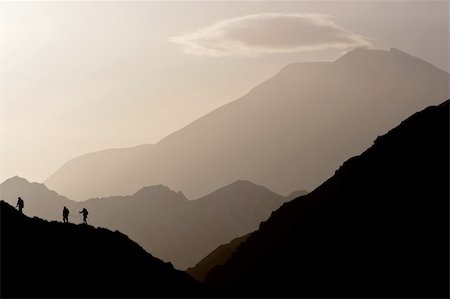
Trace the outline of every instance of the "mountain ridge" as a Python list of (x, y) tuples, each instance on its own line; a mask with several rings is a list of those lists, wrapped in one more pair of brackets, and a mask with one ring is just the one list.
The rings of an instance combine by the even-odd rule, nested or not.
[[(0, 196), (14, 206), (19, 195), (25, 200), (24, 214), (32, 216), (36, 216), (50, 220), (61, 220), (63, 205), (70, 210), (69, 222), (81, 222), (81, 217), (78, 212), (85, 208), (89, 211), (88, 220), (90, 224), (124, 232), (131, 238), (157, 257), (174, 264), (177, 269), (184, 269), (193, 265), (216, 247), (231, 240), (238, 236), (248, 233), (257, 229), (260, 222), (268, 218), (271, 212), (292, 198), (279, 195), (264, 187), (247, 181), (236, 181), (200, 199), (188, 200), (181, 191), (175, 192), (166, 186), (158, 185), (144, 187), (132, 195), (95, 198), (80, 202), (75, 202), (50, 191), (43, 185), (30, 183), (24, 179), (14, 178), (0, 185)], [(35, 192), (37, 186), (45, 192)]]
[(239, 246), (224, 265), (212, 269), (206, 276), (206, 283), (222, 291), (222, 296), (343, 297), (448, 297), (449, 265), (448, 221), (449, 195), (449, 119), (450, 99), (437, 106), (432, 106), (414, 114), (383, 135), (378, 137), (370, 148), (344, 162), (333, 176), (309, 194), (286, 203), (280, 208)]
[(286, 195), (299, 188), (311, 190), (332, 175), (339, 163), (365, 149), (376, 136), (396, 125), (398, 120), (449, 97), (449, 74), (418, 58), (397, 50), (354, 50), (334, 62), (291, 64), (238, 99), (215, 110), (166, 137), (151, 147), (144, 146), (140, 150), (124, 149), (120, 161), (114, 157), (78, 158), (55, 172), (44, 182), (52, 189), (75, 200), (104, 196), (134, 194), (142, 185), (163, 184), (175, 190), (182, 190), (188, 198), (197, 198), (214, 191), (237, 178), (242, 178), (267, 187), (280, 194)]
[(185, 273), (175, 270), (170, 263), (165, 263), (152, 256), (125, 235), (117, 231), (113, 232), (106, 229), (89, 226), (45, 221), (36, 217), (32, 218), (22, 215), (6, 202), (0, 200), (1, 224), (1, 261), (2, 265), (1, 286), (1, 295), (7, 297), (152, 297), (172, 297), (176, 296), (191, 297), (203, 296), (205, 292), (199, 284)]

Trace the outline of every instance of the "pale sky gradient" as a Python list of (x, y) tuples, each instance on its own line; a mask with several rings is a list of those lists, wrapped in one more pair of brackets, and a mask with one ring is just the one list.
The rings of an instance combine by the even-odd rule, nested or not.
[[(43, 181), (68, 159), (89, 152), (109, 148), (126, 147), (146, 143), (154, 143), (212, 110), (242, 95), (289, 63), (303, 61), (327, 61), (337, 59), (349, 46), (396, 47), (448, 71), (449, 38), (448, 33), (448, 2), (257, 2), (0, 2), (0, 181), (17, 174), (33, 181)], [(306, 15), (326, 15), (328, 26), (317, 27), (317, 17), (306, 19)]]

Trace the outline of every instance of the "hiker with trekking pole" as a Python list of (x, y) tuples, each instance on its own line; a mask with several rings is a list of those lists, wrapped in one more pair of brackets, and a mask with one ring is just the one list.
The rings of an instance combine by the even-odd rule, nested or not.
[(81, 213), (83, 216), (83, 223), (86, 224), (87, 224), (87, 220), (88, 212), (86, 208), (83, 208), (82, 211), (78, 212)]

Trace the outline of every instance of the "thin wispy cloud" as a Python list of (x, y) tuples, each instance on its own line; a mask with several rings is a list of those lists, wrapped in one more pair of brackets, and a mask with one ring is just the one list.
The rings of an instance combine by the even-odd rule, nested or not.
[(185, 53), (201, 56), (222, 57), (227, 56), (254, 57), (272, 53), (289, 53), (305, 51), (328, 49), (349, 49), (357, 47), (371, 47), (372, 45), (369, 38), (355, 33), (335, 23), (330, 15), (318, 14), (299, 14), (263, 13), (222, 20), (193, 32), (169, 38), (169, 41), (182, 45)]

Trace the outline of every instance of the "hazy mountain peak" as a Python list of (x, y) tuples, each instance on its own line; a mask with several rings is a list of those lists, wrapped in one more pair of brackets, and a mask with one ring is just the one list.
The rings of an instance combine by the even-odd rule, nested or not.
[(230, 184), (224, 187), (224, 188), (231, 187), (239, 188), (240, 187), (259, 187), (266, 188), (262, 186), (254, 183), (247, 180), (241, 179), (242, 180), (237, 180)]
[(339, 58), (333, 63), (336, 65), (343, 65), (361, 68), (368, 66), (373, 66), (379, 68), (383, 67), (385, 72), (391, 69), (402, 70), (407, 73), (413, 69), (417, 71), (423, 70), (428, 71), (428, 66), (435, 68), (433, 65), (421, 59), (396, 48), (393, 47), (389, 49), (378, 49), (356, 48), (348, 52)]
[[(338, 63), (344, 62), (342, 63), (360, 63), (364, 61), (389, 57), (397, 57), (403, 56), (412, 58), (416, 60), (420, 60), (420, 59), (409, 54), (396, 48), (384, 49), (355, 48), (334, 61)], [(333, 62), (295, 62), (287, 65), (280, 70), (276, 76), (294, 76), (305, 70), (310, 71), (316, 71), (321, 68), (332, 63)]]
[(37, 192), (50, 192), (56, 194), (58, 194), (54, 191), (49, 189), (46, 185), (39, 183), (35, 182), (31, 182), (26, 179), (16, 175), (16, 176), (9, 178), (2, 183), (0, 185), (0, 191), (6, 187), (9, 189), (14, 189), (17, 193), (18, 196), (22, 196), (20, 194), (21, 191), (29, 191), (29, 189), (30, 185), (33, 189), (32, 189), (36, 196), (38, 196)]
[(152, 193), (171, 192), (175, 192), (163, 184), (159, 184), (157, 185), (145, 186), (143, 187), (138, 191), (134, 194), (140, 193), (144, 193), (148, 194)]
[(245, 199), (246, 195), (254, 194), (267, 195), (273, 195), (277, 197), (282, 195), (277, 194), (269, 189), (261, 185), (256, 184), (247, 180), (237, 180), (232, 183), (225, 186), (197, 200), (212, 200), (212, 198), (222, 199), (227, 198), (229, 199), (234, 198), (239, 198), (239, 200)]
[(182, 198), (187, 200), (183, 193), (179, 191), (180, 192), (176, 192), (172, 190), (168, 187), (162, 184), (157, 184), (159, 185), (146, 186), (142, 188), (137, 192), (133, 195), (138, 197), (143, 196), (151, 198), (158, 198), (177, 197)]
[(6, 184), (15, 183), (19, 184), (20, 183), (31, 183), (28, 180), (17, 175), (15, 176), (14, 176), (5, 180), (2, 184)]
[(351, 50), (342, 56), (340, 59), (352, 57), (361, 56), (368, 56), (383, 55), (391, 53), (391, 51), (395, 48), (385, 49), (378, 49), (360, 48), (356, 48)]
[(375, 59), (385, 58), (390, 54), (390, 50), (375, 49), (359, 48), (355, 48), (342, 56), (335, 61), (335, 64), (342, 64), (347, 65), (360, 64), (364, 65), (364, 64), (374, 60)]

